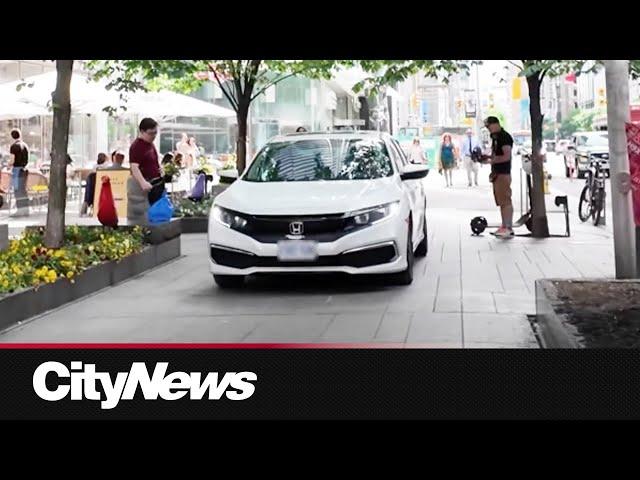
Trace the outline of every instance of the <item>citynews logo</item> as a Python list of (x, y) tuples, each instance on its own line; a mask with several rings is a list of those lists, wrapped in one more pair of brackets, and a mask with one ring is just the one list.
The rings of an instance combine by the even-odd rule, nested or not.
[[(256, 387), (251, 383), (257, 381), (257, 375), (252, 372), (226, 372), (220, 380), (220, 373), (210, 371), (203, 380), (201, 372), (174, 372), (167, 374), (168, 362), (157, 362), (151, 377), (144, 362), (134, 362), (128, 372), (117, 372), (114, 380), (109, 372), (96, 372), (95, 364), (84, 364), (78, 361), (72, 361), (70, 369), (60, 362), (50, 361), (38, 366), (33, 375), (33, 389), (40, 398), (47, 401), (59, 401), (70, 395), (71, 400), (89, 400), (100, 401), (101, 409), (114, 409), (121, 400), (132, 400), (139, 386), (145, 400), (156, 400), (160, 398), (167, 401), (177, 400), (189, 395), (189, 400), (202, 400), (208, 392), (208, 400), (218, 400), (225, 394), (229, 400), (245, 400), (252, 396)], [(47, 385), (47, 377), (54, 373), (57, 377), (55, 382)], [(96, 388), (100, 384), (102, 393)]]

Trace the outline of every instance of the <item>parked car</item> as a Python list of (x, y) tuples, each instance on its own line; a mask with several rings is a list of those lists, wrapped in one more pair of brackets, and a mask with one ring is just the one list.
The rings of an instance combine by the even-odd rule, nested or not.
[(345, 132), (287, 135), (273, 138), (258, 152), (250, 166), (233, 184), (215, 198), (209, 217), (208, 236), (210, 269), (216, 283), (223, 288), (241, 287), (246, 276), (259, 273), (298, 272), (341, 272), (349, 274), (388, 274), (392, 283), (407, 284), (412, 283), (414, 255), (424, 256), (427, 252), (426, 198), (422, 180), (430, 172), (426, 165), (410, 164), (397, 141), (384, 132)]
[(577, 173), (578, 178), (584, 178), (588, 170), (591, 161), (597, 159), (603, 161), (602, 167), (608, 177), (610, 173), (609, 157), (608, 132), (604, 131), (592, 131), (588, 132), (576, 132), (571, 138), (571, 142), (568, 146), (564, 155), (565, 163), (566, 176), (570, 177), (570, 171), (573, 167)]

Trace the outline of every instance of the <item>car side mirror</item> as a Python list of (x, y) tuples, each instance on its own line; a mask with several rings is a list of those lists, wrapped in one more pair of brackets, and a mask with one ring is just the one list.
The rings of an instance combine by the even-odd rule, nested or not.
[(429, 169), (427, 165), (421, 164), (411, 164), (403, 167), (400, 176), (402, 181), (409, 180), (420, 179), (424, 178), (428, 175)]

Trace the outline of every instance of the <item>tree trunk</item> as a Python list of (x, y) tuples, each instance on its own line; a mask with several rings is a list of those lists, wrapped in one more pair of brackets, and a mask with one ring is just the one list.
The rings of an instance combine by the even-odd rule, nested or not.
[(540, 73), (537, 72), (532, 75), (526, 77), (529, 91), (532, 140), (532, 182), (533, 182), (531, 195), (532, 203), (532, 235), (536, 238), (544, 238), (549, 237), (549, 231), (546, 213), (543, 172), (543, 160), (540, 154), (542, 142), (542, 138), (543, 116), (541, 112), (540, 101), (540, 88), (541, 84)]
[(70, 101), (70, 85), (72, 76), (73, 60), (56, 60), (57, 77), (56, 88), (53, 95), (52, 157), (50, 171), (47, 219), (44, 243), (47, 248), (59, 248), (63, 245), (65, 224), (66, 190), (67, 150), (71, 110)]
[(250, 102), (245, 98), (240, 97), (238, 100), (237, 121), (238, 125), (238, 133), (236, 153), (237, 153), (237, 163), (238, 177), (243, 173), (246, 166), (247, 144), (247, 125)]

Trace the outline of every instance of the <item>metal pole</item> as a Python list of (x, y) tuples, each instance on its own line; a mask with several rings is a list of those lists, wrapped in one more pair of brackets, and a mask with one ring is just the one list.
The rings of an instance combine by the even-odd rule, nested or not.
[(481, 105), (480, 98), (479, 67), (477, 63), (475, 66), (476, 82), (476, 122), (477, 132), (476, 132), (478, 140), (480, 140), (480, 135), (482, 127)]
[(629, 92), (629, 65), (627, 60), (605, 60), (608, 134), (610, 157), (611, 182), (616, 279), (628, 279), (637, 277), (636, 266), (636, 237), (634, 221), (625, 125), (630, 119)]

